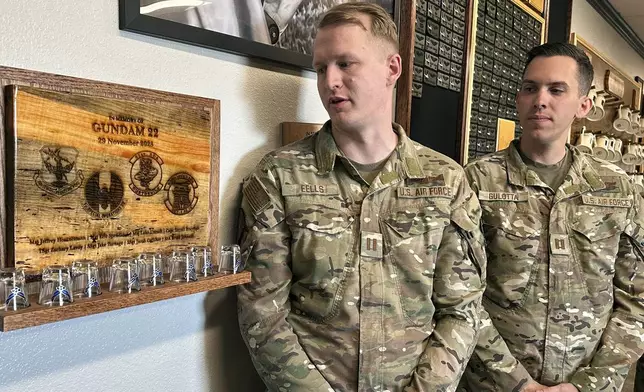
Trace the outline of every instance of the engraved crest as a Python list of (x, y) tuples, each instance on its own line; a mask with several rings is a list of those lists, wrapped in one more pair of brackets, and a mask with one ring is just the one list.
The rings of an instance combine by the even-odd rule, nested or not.
[(130, 160), (131, 165), (130, 176), (131, 182), (128, 187), (136, 194), (140, 196), (152, 196), (159, 192), (163, 187), (161, 182), (162, 178), (162, 166), (164, 162), (156, 153), (149, 151), (141, 151), (134, 155)]
[(198, 200), (198, 196), (196, 194), (196, 189), (198, 185), (194, 178), (188, 173), (183, 172), (181, 173), (177, 173), (170, 177), (165, 185), (164, 189), (166, 192), (164, 203), (168, 210), (175, 215), (184, 215), (193, 210)]
[(124, 189), (122, 179), (114, 172), (110, 172), (103, 171), (99, 172), (94, 172), (88, 179), (85, 185), (84, 192), (84, 199), (83, 207), (88, 214), (97, 219), (104, 219), (113, 217), (119, 214), (122, 210), (124, 206)]
[(41, 147), (40, 152), (42, 164), (42, 169), (37, 171), (34, 175), (34, 181), (37, 186), (48, 194), (58, 196), (62, 196), (70, 193), (81, 186), (83, 179), (82, 171), (77, 170), (76, 163), (78, 152), (75, 148), (69, 147), (50, 145)]

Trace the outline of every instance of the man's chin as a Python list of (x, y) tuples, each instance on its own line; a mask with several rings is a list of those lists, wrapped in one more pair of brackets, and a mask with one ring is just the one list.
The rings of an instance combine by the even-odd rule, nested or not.
[(539, 128), (534, 128), (532, 129), (523, 129), (521, 137), (527, 141), (538, 144), (544, 145), (553, 143), (560, 139), (564, 134), (551, 129)]
[(338, 113), (329, 116), (334, 126), (343, 129), (351, 129), (356, 127), (357, 122), (345, 113)]

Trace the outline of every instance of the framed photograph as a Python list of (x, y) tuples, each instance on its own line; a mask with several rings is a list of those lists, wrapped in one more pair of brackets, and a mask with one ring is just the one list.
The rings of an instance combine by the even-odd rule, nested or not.
[[(172, 40), (213, 49), (225, 51), (277, 62), (299, 68), (312, 69), (312, 50), (316, 31), (315, 27), (320, 16), (334, 5), (347, 2), (347, 0), (119, 0), (120, 20), (120, 29)], [(400, 0), (363, 0), (379, 4), (387, 10), (396, 22), (398, 16), (397, 7)]]

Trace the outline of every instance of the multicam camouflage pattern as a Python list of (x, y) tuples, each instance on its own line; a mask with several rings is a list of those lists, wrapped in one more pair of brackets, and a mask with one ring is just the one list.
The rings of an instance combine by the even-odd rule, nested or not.
[(581, 391), (620, 391), (630, 366), (644, 351), (644, 273), (642, 251), (644, 243), (644, 203), (623, 171), (616, 166), (582, 153), (570, 146), (573, 156), (572, 165), (562, 186), (555, 193), (522, 163), (515, 142), (507, 149), (475, 161), (466, 167), (466, 174), (474, 191), (478, 194), (483, 211), (482, 220), (488, 258), (488, 278), (483, 303), (487, 312), (482, 314), (482, 329), (478, 344), (462, 381), (467, 391), (518, 391), (533, 379), (547, 386), (570, 382)]
[(328, 122), (319, 133), (267, 155), (244, 184), (242, 206), (245, 216), (246, 231), (242, 246), (247, 267), (252, 273), (252, 282), (238, 288), (240, 327), (258, 372), (271, 391), (454, 391), (475, 345), (483, 286), (481, 282), (485, 266), (483, 239), (479, 229), (480, 207), (465, 178), (462, 168), (448, 158), (409, 140), (399, 126), (394, 125), (400, 143), (370, 187), (336, 147)]

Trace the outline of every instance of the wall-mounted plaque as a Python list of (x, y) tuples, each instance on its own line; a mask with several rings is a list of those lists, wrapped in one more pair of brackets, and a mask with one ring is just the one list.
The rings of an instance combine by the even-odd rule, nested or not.
[(109, 265), (114, 258), (149, 251), (163, 250), (181, 244), (208, 244), (210, 238), (211, 170), (218, 170), (211, 166), (213, 136), (213, 120), (218, 125), (218, 111), (205, 105), (188, 107), (177, 104), (123, 99), (107, 96), (56, 91), (52, 89), (11, 85), (5, 87), (6, 107), (7, 149), (6, 153), (7, 247), (9, 263), (23, 264), (36, 274), (49, 264), (69, 264), (74, 260), (87, 258), (98, 261), (101, 266)]
[[(291, 122), (285, 122), (281, 124), (282, 138), (282, 145), (284, 146), (302, 139), (308, 136), (312, 135), (321, 129), (324, 124), (313, 123)], [(422, 67), (420, 67), (420, 76), (422, 81)]]

